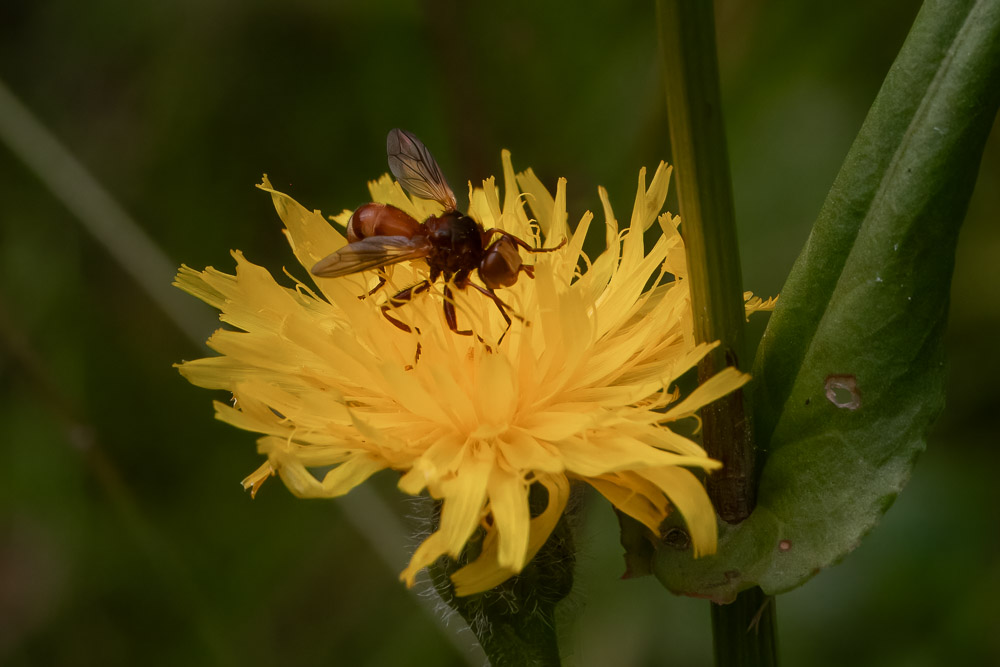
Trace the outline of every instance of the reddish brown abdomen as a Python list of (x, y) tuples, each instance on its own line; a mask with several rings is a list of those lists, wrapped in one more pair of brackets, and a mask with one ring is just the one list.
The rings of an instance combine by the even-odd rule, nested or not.
[(360, 207), (352, 214), (347, 226), (347, 236), (348, 242), (354, 242), (372, 236), (402, 236), (411, 238), (420, 230), (420, 223), (402, 210), (388, 204), (374, 203), (368, 203)]

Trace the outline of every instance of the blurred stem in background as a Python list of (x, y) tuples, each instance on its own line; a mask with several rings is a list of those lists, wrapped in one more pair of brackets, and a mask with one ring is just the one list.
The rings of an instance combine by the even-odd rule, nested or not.
[[(705, 378), (730, 365), (749, 370), (744, 338), (745, 313), (728, 156), (724, 132), (717, 60), (713, 3), (687, 0), (658, 0), (657, 13), (672, 155), (688, 264), (696, 341), (721, 343), (699, 366), (699, 378)], [(755, 448), (745, 393), (738, 390), (702, 410), (704, 445), (710, 456), (723, 462), (724, 468), (710, 477), (705, 485), (720, 517), (728, 523), (739, 523), (750, 515), (755, 503)], [(716, 665), (776, 665), (775, 605), (757, 588), (741, 593), (733, 605), (711, 605)]]
[(230, 641), (225, 637), (217, 618), (185, 565), (143, 512), (138, 501), (97, 435), (94, 426), (88, 422), (83, 410), (63, 391), (43, 356), (36, 351), (29, 336), (17, 327), (4, 302), (0, 299), (0, 346), (20, 368), (63, 431), (66, 443), (76, 451), (104, 494), (131, 538), (156, 575), (165, 583), (174, 596), (174, 604), (183, 609), (213, 662), (220, 665), (235, 665), (240, 663)]
[[(74, 216), (194, 345), (204, 349), (206, 335), (216, 326), (170, 286), (177, 266), (85, 167), (0, 81), (0, 139)], [(13, 352), (69, 433), (68, 441), (84, 452), (91, 471), (122, 518), (129, 532), (161, 577), (177, 595), (175, 602), (181, 609), (195, 610), (195, 623), (216, 659), (223, 664), (235, 663), (202, 596), (186, 568), (170, 555), (168, 544), (142, 510), (111, 457), (105, 452), (92, 428), (73, 415), (83, 413), (63, 396), (24, 336), (19, 334), (0, 306), (0, 343)], [(345, 517), (366, 540), (393, 575), (405, 567), (408, 546), (405, 528), (380, 496), (368, 487), (360, 487), (337, 502)], [(436, 612), (434, 600), (413, 592), (413, 599), (427, 612), (459, 654), (473, 666), (482, 662), (481, 650), (460, 636), (462, 627), (452, 627)]]

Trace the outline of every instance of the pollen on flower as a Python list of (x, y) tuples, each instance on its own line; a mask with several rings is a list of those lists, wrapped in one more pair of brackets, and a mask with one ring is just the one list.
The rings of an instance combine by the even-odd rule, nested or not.
[[(648, 183), (642, 169), (629, 222), (621, 229), (605, 190), (600, 189), (606, 250), (592, 260), (581, 252), (594, 216), (586, 212), (571, 232), (563, 178), (551, 194), (531, 170), (515, 175), (508, 152), (502, 154), (504, 195), (491, 178), (470, 191), (469, 215), (483, 228), (504, 230), (536, 247), (559, 250), (535, 255), (520, 251), (532, 274), (496, 291), (514, 316), (509, 327), (495, 304), (474, 289), (451, 290), (439, 280), (392, 311), (411, 331), (392, 325), (381, 312), (389, 296), (427, 279), (428, 267), (424, 261), (405, 261), (386, 268), (386, 288), (361, 300), (381, 279), (374, 270), (315, 281), (317, 292), (299, 282), (288, 288), (235, 251), (236, 274), (182, 267), (175, 284), (218, 309), (229, 328), (217, 331), (207, 342), (218, 356), (178, 364), (180, 372), (195, 385), (231, 392), (237, 402), (214, 404), (219, 420), (259, 434), (258, 449), (268, 460), (242, 483), (254, 493), (275, 473), (297, 497), (342, 496), (380, 470), (397, 471), (401, 491), (427, 495), (441, 501), (440, 524), (418, 547), (401, 578), (411, 586), (417, 573), (443, 555), (458, 559), (473, 536), (481, 537), (481, 555), (451, 576), (458, 596), (486, 591), (522, 570), (546, 541), (566, 507), (571, 482), (584, 482), (657, 535), (668, 512), (683, 516), (694, 556), (716, 551), (715, 515), (700, 478), (720, 466), (695, 442), (673, 430), (670, 424), (694, 416), (698, 409), (743, 385), (749, 377), (732, 369), (719, 373), (683, 399), (674, 382), (714, 347), (695, 343), (679, 219), (662, 211), (672, 169), (661, 163)], [(259, 187), (270, 194), (304, 274), (348, 242), (344, 234), (320, 215), (272, 188), (266, 177)], [(369, 184), (373, 202), (393, 205), (419, 221), (441, 212), (438, 203), (406, 195), (387, 175)], [(547, 505), (539, 512), (529, 512), (529, 492), (534, 485), (544, 488)], [(451, 299), (459, 327), (475, 335), (457, 335), (441, 305)], [(656, 223), (663, 233), (650, 248), (642, 235)], [(774, 305), (748, 296), (747, 313)], [(352, 214), (346, 210), (333, 219), (343, 228)]]

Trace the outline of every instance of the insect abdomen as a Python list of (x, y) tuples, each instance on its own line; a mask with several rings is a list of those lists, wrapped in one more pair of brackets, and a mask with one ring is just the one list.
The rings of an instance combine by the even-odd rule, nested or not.
[(403, 211), (391, 205), (378, 203), (368, 203), (358, 208), (352, 215), (347, 226), (347, 236), (348, 242), (355, 242), (373, 236), (398, 236), (413, 237), (420, 229), (420, 223)]

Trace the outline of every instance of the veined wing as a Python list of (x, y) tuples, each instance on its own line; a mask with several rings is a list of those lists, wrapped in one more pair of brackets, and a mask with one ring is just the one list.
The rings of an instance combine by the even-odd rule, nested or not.
[(397, 263), (426, 257), (430, 252), (432, 247), (427, 237), (422, 236), (415, 238), (400, 236), (372, 236), (348, 244), (318, 262), (311, 270), (312, 274), (321, 277), (338, 277)]
[(401, 129), (392, 129), (387, 136), (387, 153), (390, 170), (403, 187), (411, 194), (415, 196), (436, 201), (449, 211), (457, 209), (457, 201), (439, 166), (428, 149), (413, 134)]

